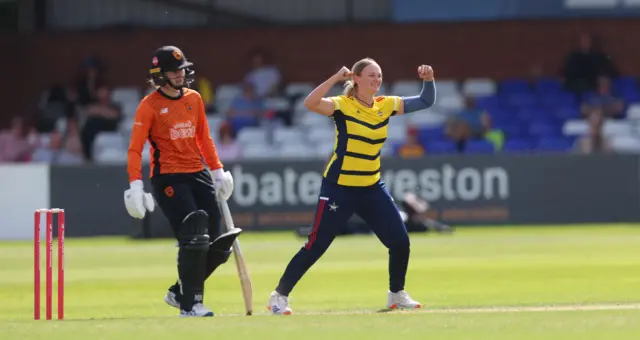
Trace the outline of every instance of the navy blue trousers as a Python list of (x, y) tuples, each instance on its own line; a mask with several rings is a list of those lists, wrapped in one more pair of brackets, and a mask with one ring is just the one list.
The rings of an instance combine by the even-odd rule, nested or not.
[(404, 289), (410, 251), (410, 243), (408, 233), (397, 208), (383, 181), (368, 187), (352, 187), (342, 186), (325, 179), (322, 185), (312, 231), (306, 243), (291, 260), (281, 278), (276, 291), (283, 295), (288, 296), (298, 282), (307, 271), (324, 253), (354, 213), (361, 217), (370, 227), (377, 237), (389, 249), (389, 291), (396, 292)]

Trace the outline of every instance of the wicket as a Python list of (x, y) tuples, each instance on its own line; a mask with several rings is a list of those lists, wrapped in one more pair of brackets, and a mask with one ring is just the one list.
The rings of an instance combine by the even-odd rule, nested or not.
[(55, 209), (39, 209), (35, 211), (34, 218), (34, 320), (40, 320), (40, 296), (41, 292), (40, 253), (41, 214), (46, 213), (45, 231), (46, 237), (46, 320), (52, 320), (53, 260), (53, 214), (57, 214), (58, 234), (57, 242), (58, 246), (57, 258), (58, 262), (57, 266), (58, 270), (58, 297), (57, 301), (58, 305), (58, 320), (64, 319), (64, 244), (65, 218), (64, 209), (53, 208)]

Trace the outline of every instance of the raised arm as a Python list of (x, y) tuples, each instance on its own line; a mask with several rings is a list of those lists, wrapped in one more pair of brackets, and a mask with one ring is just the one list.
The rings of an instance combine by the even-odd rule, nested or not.
[(436, 97), (436, 89), (434, 79), (434, 73), (432, 68), (427, 65), (418, 66), (418, 75), (423, 80), (422, 89), (418, 96), (402, 97), (397, 114), (398, 115), (423, 110), (429, 108), (435, 103)]
[(305, 99), (304, 103), (305, 107), (311, 111), (327, 116), (331, 116), (335, 110), (333, 100), (324, 97), (329, 90), (337, 83), (348, 79), (351, 75), (350, 70), (346, 67), (342, 67), (338, 72), (314, 89)]

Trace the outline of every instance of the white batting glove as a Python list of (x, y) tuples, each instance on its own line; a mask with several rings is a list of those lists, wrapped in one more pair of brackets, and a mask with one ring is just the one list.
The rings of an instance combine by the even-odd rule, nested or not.
[(228, 200), (232, 193), (234, 188), (234, 184), (233, 179), (231, 173), (222, 169), (218, 169), (211, 171), (211, 173), (215, 190), (221, 195), (224, 200)]
[(153, 212), (155, 207), (155, 203), (153, 198), (150, 193), (145, 193), (143, 189), (143, 183), (141, 180), (137, 180), (130, 183), (130, 189), (128, 189), (124, 192), (124, 196), (125, 206), (129, 214), (133, 217), (139, 219), (143, 219), (146, 213), (146, 211)]

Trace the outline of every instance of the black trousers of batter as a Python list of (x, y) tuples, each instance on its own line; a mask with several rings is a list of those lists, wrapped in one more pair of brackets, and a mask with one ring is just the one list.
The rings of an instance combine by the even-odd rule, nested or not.
[(206, 169), (199, 172), (191, 173), (166, 174), (156, 175), (151, 179), (153, 190), (153, 195), (164, 214), (171, 224), (175, 236), (177, 239), (179, 230), (185, 217), (189, 214), (197, 210), (204, 210), (209, 216), (209, 222), (208, 233), (212, 241), (221, 234), (221, 214), (218, 207), (215, 191), (210, 173)]
[(381, 181), (373, 186), (365, 187), (350, 187), (339, 185), (325, 179), (322, 185), (312, 231), (306, 243), (290, 261), (276, 289), (280, 294), (288, 295), (306, 272), (324, 253), (329, 247), (337, 235), (354, 213), (359, 215), (369, 226), (382, 243), (389, 249), (389, 290), (396, 293), (404, 288), (410, 250), (410, 243), (408, 234), (398, 209), (387, 189), (385, 183)]

